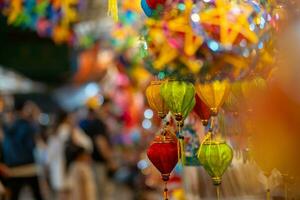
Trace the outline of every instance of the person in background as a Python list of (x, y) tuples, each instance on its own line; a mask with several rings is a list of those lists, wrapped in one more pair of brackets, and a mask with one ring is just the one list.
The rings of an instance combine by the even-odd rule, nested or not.
[(85, 150), (85, 152), (92, 152), (92, 143), (89, 137), (86, 136), (80, 128), (75, 125), (75, 121), (73, 116), (65, 112), (61, 112), (58, 116), (55, 130), (48, 140), (48, 163), (50, 175), (50, 182), (51, 186), (54, 191), (56, 197), (54, 198), (61, 200), (68, 199), (72, 190), (68, 175), (68, 166), (70, 166), (72, 161), (73, 161), (78, 157), (77, 152), (78, 146)]
[(96, 182), (99, 187), (97, 188), (98, 194), (98, 199), (105, 200), (110, 198), (112, 194), (112, 189), (113, 185), (110, 182), (108, 178), (109, 170), (115, 169), (115, 163), (113, 159), (113, 152), (110, 143), (106, 125), (105, 124), (98, 115), (96, 108), (88, 108), (87, 118), (80, 120), (80, 126), (91, 139), (93, 142), (93, 151), (92, 156), (93, 160), (93, 164), (96, 175)]
[(22, 188), (26, 185), (30, 187), (34, 197), (34, 199), (39, 200), (43, 199), (40, 188), (38, 177), (38, 172), (34, 157), (34, 151), (36, 143), (37, 126), (33, 123), (31, 118), (32, 114), (30, 111), (32, 106), (26, 102), (20, 102), (15, 105), (16, 113), (16, 118), (12, 124), (3, 124), (3, 130), (4, 134), (2, 144), (2, 148), (4, 164), (9, 167), (9, 171), (6, 186), (11, 191), (10, 200), (17, 200), (19, 197)]

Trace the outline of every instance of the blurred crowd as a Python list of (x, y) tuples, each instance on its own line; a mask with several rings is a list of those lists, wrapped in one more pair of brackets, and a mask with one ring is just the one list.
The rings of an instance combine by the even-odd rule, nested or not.
[[(41, 199), (74, 200), (92, 200), (101, 199), (105, 200), (114, 199), (135, 199), (131, 191), (130, 186), (135, 187), (135, 177), (139, 175), (134, 158), (119, 159), (118, 152), (112, 142), (112, 133), (119, 122), (109, 123), (113, 120), (110, 113), (111, 103), (109, 99), (106, 99), (100, 109), (91, 108), (87, 106), (79, 109), (73, 112), (67, 112), (61, 111), (44, 120), (49, 120), (54, 122), (46, 125), (41, 125), (41, 112), (38, 106), (34, 103), (30, 101), (16, 102), (13, 109), (7, 109), (2, 112), (1, 119), (1, 154), (0, 175), (1, 179), (0, 188), (1, 199), (9, 199), (14, 200), (21, 199), (28, 194), (33, 197), (28, 199), (43, 200)], [(119, 186), (125, 181), (124, 187)]]

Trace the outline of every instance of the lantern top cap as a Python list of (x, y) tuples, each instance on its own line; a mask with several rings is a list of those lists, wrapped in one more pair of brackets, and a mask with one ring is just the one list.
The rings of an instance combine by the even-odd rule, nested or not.
[(208, 145), (215, 145), (226, 144), (225, 140), (205, 140), (207, 141), (203, 142), (203, 144)]
[(153, 80), (152, 82), (151, 80), (151, 85), (160, 85), (164, 82), (166, 81), (164, 80)]

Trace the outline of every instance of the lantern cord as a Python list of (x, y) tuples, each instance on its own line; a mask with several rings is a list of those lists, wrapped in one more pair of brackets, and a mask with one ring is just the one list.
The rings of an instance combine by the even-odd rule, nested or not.
[(167, 181), (165, 181), (164, 195), (164, 200), (168, 200), (168, 194)]
[(197, 157), (199, 157), (202, 149), (202, 145), (208, 140), (211, 139), (211, 132), (208, 132), (204, 138), (200, 145), (200, 147), (197, 154), (198, 154)]
[(217, 200), (221, 199), (220, 198), (220, 186), (218, 185), (216, 186)]
[(288, 185), (286, 181), (285, 181), (284, 185), (285, 193), (285, 200), (288, 200)]
[(184, 136), (182, 134), (182, 128), (179, 124), (178, 128), (179, 132), (179, 157), (181, 160), (183, 166), (185, 164), (185, 160), (184, 147)]
[(266, 194), (267, 200), (270, 200), (270, 189), (267, 189), (267, 193)]

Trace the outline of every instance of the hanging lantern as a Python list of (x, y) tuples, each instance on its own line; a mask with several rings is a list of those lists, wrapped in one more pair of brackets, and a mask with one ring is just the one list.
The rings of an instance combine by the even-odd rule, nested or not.
[(188, 125), (183, 128), (184, 139), (185, 143), (185, 163), (183, 163), (187, 166), (199, 166), (200, 164), (200, 163), (197, 157), (197, 153), (199, 149), (200, 144), (199, 142), (199, 138), (196, 132), (191, 125)]
[(231, 162), (233, 157), (233, 151), (229, 145), (224, 141), (223, 140), (211, 139), (212, 138), (205, 140), (201, 145), (198, 152), (198, 158), (201, 164), (207, 172), (212, 178), (214, 186), (215, 185), (219, 185), (221, 184), (222, 176)]
[(147, 154), (147, 155), (149, 159), (152, 163), (160, 172), (162, 176), (162, 179), (165, 183), (164, 196), (165, 200), (169, 199), (168, 198), (167, 192), (168, 192), (167, 186), (167, 182), (169, 179), (170, 174), (176, 165), (178, 161), (178, 150), (177, 141), (176, 137), (172, 137), (173, 133), (172, 134), (170, 130), (166, 129), (165, 130), (162, 135), (156, 136), (156, 137), (153, 142), (148, 149)]
[(180, 81), (172, 81), (172, 80), (166, 82), (162, 84), (161, 89), (161, 94), (167, 105), (170, 110), (175, 117), (176, 122), (177, 122), (179, 142), (180, 148), (180, 153), (179, 155), (183, 164), (184, 164), (185, 160), (184, 147), (184, 137), (182, 132), (182, 128), (184, 124), (184, 119), (186, 118), (193, 108), (195, 104), (195, 90), (193, 84), (188, 82)]
[(193, 84), (188, 82), (180, 81), (166, 81), (166, 82), (162, 84), (160, 91), (161, 95), (165, 101), (168, 107), (175, 117), (175, 119), (177, 122), (178, 126), (182, 127), (183, 125), (184, 120), (191, 111), (193, 108), (195, 104), (195, 90)]
[(162, 119), (166, 116), (169, 111), (167, 106), (165, 102), (160, 93), (160, 89), (161, 85), (164, 81), (152, 81), (150, 85), (147, 87), (146, 92), (146, 96), (150, 107), (157, 112), (159, 117)]
[(236, 116), (238, 115), (238, 111), (241, 106), (242, 96), (242, 82), (234, 82), (236, 83), (232, 83), (230, 88), (231, 88), (226, 99), (225, 99), (223, 107), (224, 110), (232, 113)]
[(196, 95), (195, 98), (196, 102), (195, 106), (193, 110), (199, 117), (200, 118), (203, 125), (203, 126), (207, 126), (208, 124), (208, 120), (209, 122), (210, 116), (211, 116), (209, 107), (202, 101), (198, 95)]
[(222, 80), (224, 81), (216, 81), (209, 83), (207, 83), (203, 84), (199, 83), (195, 86), (197, 94), (210, 109), (211, 111), (211, 115), (216, 116), (218, 113), (219, 108), (221, 107), (228, 94), (230, 86), (229, 82), (226, 80)]

